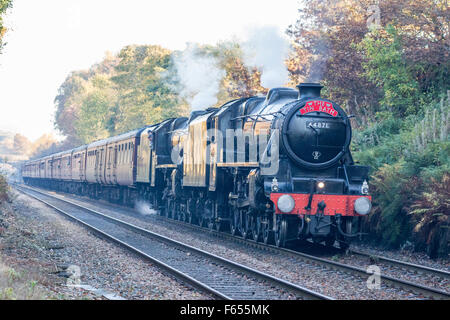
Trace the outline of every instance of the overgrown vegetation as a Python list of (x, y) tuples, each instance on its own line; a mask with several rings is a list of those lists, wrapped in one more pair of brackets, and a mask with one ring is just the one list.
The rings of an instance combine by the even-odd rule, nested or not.
[(8, 200), (8, 196), (9, 186), (6, 179), (3, 175), (0, 174), (0, 205), (3, 201), (7, 201)]
[(31, 300), (42, 299), (45, 297), (42, 292), (38, 287), (38, 282), (22, 272), (19, 272), (13, 268), (3, 265), (0, 261), (0, 300)]

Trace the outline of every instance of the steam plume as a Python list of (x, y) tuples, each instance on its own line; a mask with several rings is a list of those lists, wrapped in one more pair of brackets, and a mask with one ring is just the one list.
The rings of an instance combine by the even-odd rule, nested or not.
[(226, 73), (218, 67), (217, 59), (211, 56), (202, 53), (196, 44), (188, 44), (186, 49), (182, 52), (174, 56), (174, 63), (178, 79), (181, 86), (181, 95), (187, 99), (191, 106), (191, 110), (201, 110), (212, 106), (218, 102), (217, 96), (220, 88), (220, 82)]
[(330, 51), (330, 47), (328, 41), (325, 39), (318, 39), (315, 44), (313, 48), (313, 53), (312, 60), (308, 76), (306, 82), (320, 82), (323, 78), (324, 74), (326, 70), (327, 61), (329, 57)]
[(147, 203), (143, 201), (136, 201), (135, 206), (135, 210), (142, 215), (153, 215), (157, 214), (157, 211), (151, 208), (150, 204)]
[(271, 88), (281, 86), (288, 82), (288, 71), (285, 64), (289, 51), (289, 45), (286, 39), (282, 37), (277, 27), (271, 26), (262, 27), (251, 29), (248, 34), (248, 39), (242, 46), (244, 53), (244, 62), (247, 67), (255, 67), (259, 69), (261, 73), (261, 85), (266, 88)]

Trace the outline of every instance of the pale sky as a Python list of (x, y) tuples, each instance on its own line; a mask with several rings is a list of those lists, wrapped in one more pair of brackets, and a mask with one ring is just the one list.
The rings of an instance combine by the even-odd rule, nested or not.
[(296, 20), (300, 0), (149, 0), (13, 0), (13, 7), (5, 17), (5, 23), (8, 29), (5, 39), (7, 43), (0, 57), (0, 129), (21, 133), (33, 141), (45, 133), (56, 133), (53, 128), (54, 100), (59, 87), (71, 71), (89, 68), (92, 64), (102, 61), (106, 51), (117, 52), (123, 47), (130, 44), (157, 44), (173, 50), (184, 49), (186, 42), (193, 42), (214, 44), (221, 40), (230, 39), (234, 36), (241, 37), (248, 28), (267, 25), (277, 26), (283, 31)]

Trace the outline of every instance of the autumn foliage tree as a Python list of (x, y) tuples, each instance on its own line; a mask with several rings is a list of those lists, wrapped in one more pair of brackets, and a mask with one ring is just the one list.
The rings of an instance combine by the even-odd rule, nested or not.
[(15, 134), (14, 137), (14, 151), (18, 154), (20, 154), (29, 155), (32, 150), (32, 144), (29, 139), (24, 136), (20, 134)]
[(2, 16), (7, 10), (8, 9), (12, 7), (12, 0), (0, 0), (0, 53), (3, 46), (3, 42), (2, 41), (3, 37), (7, 30), (5, 26), (3, 25), (3, 21)]
[[(306, 80), (317, 81), (321, 79), (326, 86), (329, 97), (341, 102), (349, 112), (358, 115), (360, 125), (369, 123), (380, 109), (380, 101), (384, 96), (383, 83), (371, 81), (366, 75), (364, 64), (368, 62), (367, 54), (359, 45), (372, 30), (392, 26), (402, 40), (401, 58), (411, 73), (412, 78), (416, 81), (421, 92), (438, 92), (449, 85), (448, 72), (449, 65), (448, 22), (450, 18), (447, 0), (428, 0), (422, 1), (406, 0), (382, 0), (375, 2), (371, 0), (347, 0), (343, 1), (327, 0), (307, 0), (300, 9), (298, 21), (287, 30), (293, 40), (296, 53), (292, 55), (288, 64), (293, 78), (297, 81)], [(371, 27), (367, 22), (373, 22)]]
[[(55, 127), (65, 135), (67, 146), (74, 146), (128, 131), (150, 124), (157, 123), (168, 118), (188, 115), (190, 111), (189, 105), (180, 95), (174, 74), (173, 52), (159, 46), (147, 45), (138, 46), (132, 45), (123, 48), (118, 55), (108, 54), (102, 62), (93, 66), (89, 70), (72, 72), (60, 87), (56, 98)], [(215, 46), (198, 46), (202, 54), (214, 56), (225, 73), (221, 83), (217, 106), (236, 98), (266, 93), (267, 89), (260, 85), (261, 74), (256, 68), (250, 69), (245, 66), (243, 59), (243, 53), (238, 42), (221, 42)]]

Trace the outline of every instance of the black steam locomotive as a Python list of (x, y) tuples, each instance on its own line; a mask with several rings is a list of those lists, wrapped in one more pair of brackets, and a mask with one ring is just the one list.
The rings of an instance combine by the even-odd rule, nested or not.
[(290, 88), (274, 88), (264, 97), (243, 98), (231, 101), (221, 107), (192, 112), (189, 118), (174, 118), (124, 134), (26, 163), (23, 168), (23, 176), (26, 183), (133, 205), (138, 200), (149, 202), (161, 215), (218, 230), (229, 230), (232, 234), (268, 243), (273, 241), (278, 246), (285, 246), (288, 241), (308, 238), (331, 245), (337, 240), (344, 249), (351, 238), (361, 234), (361, 218), (371, 211), (371, 198), (368, 194), (368, 167), (355, 165), (349, 150), (352, 132), (349, 117), (337, 103), (320, 97), (321, 85), (307, 83), (298, 85), (298, 91)]

